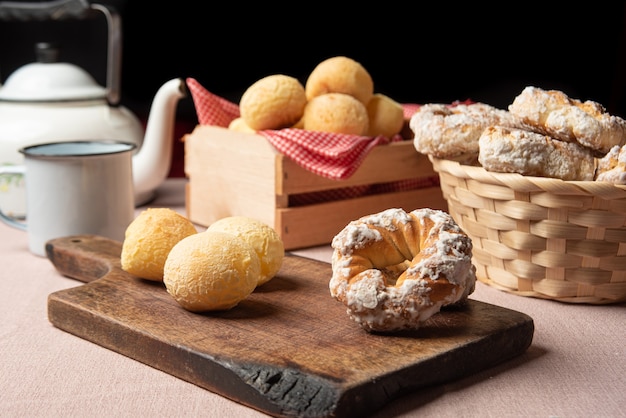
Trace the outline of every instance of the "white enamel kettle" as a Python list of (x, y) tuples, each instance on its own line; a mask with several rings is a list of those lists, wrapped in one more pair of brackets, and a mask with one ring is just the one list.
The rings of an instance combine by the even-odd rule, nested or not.
[[(155, 190), (167, 177), (171, 164), (175, 118), (178, 100), (189, 95), (183, 78), (171, 79), (158, 89), (152, 103), (145, 131), (139, 119), (129, 110), (119, 104), (121, 45), (121, 28), (119, 16), (111, 7), (89, 3), (85, 0), (61, 0), (43, 3), (0, 2), (0, 20), (17, 18), (21, 20), (53, 18), (83, 17), (95, 11), (105, 14), (109, 30), (108, 37), (107, 87), (100, 86), (88, 72), (72, 64), (57, 61), (58, 52), (52, 45), (43, 43), (36, 46), (37, 62), (29, 63), (13, 72), (0, 87), (0, 164), (23, 164), (23, 156), (19, 148), (42, 143), (81, 140), (119, 140), (137, 145), (133, 158), (133, 178), (136, 205), (144, 204), (154, 197)], [(25, 216), (26, 207), (24, 178), (20, 175), (0, 176), (0, 207), (6, 213), (18, 218)]]

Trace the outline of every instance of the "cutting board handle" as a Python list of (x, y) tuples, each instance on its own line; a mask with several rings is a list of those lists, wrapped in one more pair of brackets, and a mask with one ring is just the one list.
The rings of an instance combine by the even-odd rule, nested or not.
[(103, 277), (113, 270), (117, 269), (121, 270), (120, 260), (122, 247), (122, 243), (105, 237), (93, 235), (76, 235), (49, 240), (46, 244), (46, 254), (59, 273), (67, 277), (87, 283)]

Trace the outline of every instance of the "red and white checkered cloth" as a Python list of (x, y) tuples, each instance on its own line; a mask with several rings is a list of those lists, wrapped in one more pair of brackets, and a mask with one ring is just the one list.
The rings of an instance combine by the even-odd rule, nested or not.
[[(283, 129), (279, 130), (262, 130), (257, 133), (264, 136), (278, 151), (292, 159), (302, 167), (320, 176), (337, 180), (349, 178), (358, 168), (371, 149), (375, 146), (404, 139), (399, 135), (389, 138), (383, 136), (373, 137), (310, 131), (299, 129)], [(238, 105), (209, 92), (193, 78), (188, 77), (186, 81), (192, 96), (200, 124), (227, 127), (232, 120), (240, 116)], [(405, 118), (410, 118), (420, 105), (405, 105)]]
[(338, 180), (349, 178), (358, 168), (371, 149), (380, 144), (389, 143), (390, 139), (383, 136), (372, 138), (353, 135), (308, 131), (300, 129), (283, 129), (281, 130), (272, 130), (260, 131), (259, 134), (264, 136), (278, 151), (287, 156), (306, 169), (320, 176)]
[(196, 80), (192, 78), (187, 78), (186, 81), (187, 86), (190, 90), (200, 125), (210, 125), (224, 127), (228, 127), (231, 121), (239, 117), (240, 113), (238, 105), (213, 94), (208, 91)]

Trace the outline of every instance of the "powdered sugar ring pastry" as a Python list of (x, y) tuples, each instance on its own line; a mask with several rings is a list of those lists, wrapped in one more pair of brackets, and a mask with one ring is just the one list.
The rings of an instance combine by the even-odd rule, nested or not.
[(492, 126), (485, 129), (479, 140), (480, 150), (478, 160), (485, 170), (494, 172), (517, 173), (522, 175), (555, 178), (567, 181), (586, 181), (594, 179), (596, 161), (591, 150), (577, 143), (561, 141), (540, 133), (520, 129), (497, 126)]
[(450, 105), (432, 103), (421, 106), (412, 116), (409, 122), (409, 126), (414, 134), (414, 147), (420, 153), (444, 159), (452, 159), (463, 155), (475, 156), (478, 152), (478, 139), (485, 128), (492, 125), (521, 126), (523, 121), (507, 111), (482, 103), (477, 103)]
[(624, 145), (626, 138), (626, 120), (616, 116), (610, 115), (602, 105), (593, 101), (582, 101), (570, 98), (563, 92), (556, 90), (545, 90), (532, 86), (528, 86), (517, 96), (508, 108), (510, 112), (521, 118), (527, 123), (545, 130), (551, 136), (560, 140), (579, 143), (602, 153), (607, 153), (614, 145)]
[(406, 329), (416, 329), (444, 306), (464, 301), (474, 289), (476, 278), (472, 261), (472, 241), (446, 212), (425, 208), (407, 212), (395, 207), (351, 222), (333, 238), (332, 275), (329, 284), (331, 296), (346, 305), (348, 315), (367, 331), (385, 332)]

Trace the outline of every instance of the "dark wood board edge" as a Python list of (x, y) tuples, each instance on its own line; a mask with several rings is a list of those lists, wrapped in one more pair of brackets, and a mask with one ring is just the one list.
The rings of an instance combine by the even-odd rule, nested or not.
[(86, 283), (99, 279), (111, 271), (115, 266), (119, 267), (122, 248), (122, 243), (111, 239), (95, 235), (76, 235), (74, 236), (57, 238), (47, 242), (45, 248), (47, 257), (52, 263), (59, 273), (67, 277)]
[[(532, 319), (521, 316), (518, 323), (489, 336), (475, 341), (459, 350), (445, 352), (418, 366), (407, 368), (351, 388), (330, 380), (304, 374), (294, 369), (278, 368), (265, 364), (238, 364), (236, 368), (229, 367), (226, 360), (172, 346), (164, 342), (155, 345), (153, 337), (139, 333), (127, 333), (124, 324), (95, 315), (79, 306), (73, 306), (65, 302), (63, 290), (50, 294), (48, 301), (49, 320), (55, 327), (138, 361), (244, 405), (276, 417), (327, 417), (361, 417), (369, 415), (382, 408), (391, 401), (419, 389), (465, 377), (520, 355), (531, 345), (534, 328)], [(154, 347), (150, 350), (136, 350), (149, 342)], [(287, 388), (283, 386), (297, 383), (299, 388)], [(76, 327), (80, 323), (89, 324), (89, 327)], [(489, 356), (480, 355), (488, 350), (493, 354)], [(449, 367), (440, 368), (443, 362)], [(475, 305), (483, 302), (469, 301)], [(308, 398), (303, 404), (302, 398)]]
[[(457, 380), (495, 366), (523, 354), (531, 344), (534, 331), (534, 324), (532, 320), (519, 322), (516, 327), (509, 328), (498, 334), (481, 339), (463, 347), (463, 349), (451, 350), (429, 360), (428, 364), (423, 363), (394, 373), (393, 378), (389, 376), (378, 379), (360, 387), (359, 392), (356, 396), (349, 391), (344, 392), (333, 416), (344, 417), (364, 417), (383, 408), (389, 402), (424, 388)], [(482, 355), (486, 350), (500, 354), (492, 357)], [(448, 366), (447, 370), (440, 367), (444, 362)], [(518, 338), (521, 334), (528, 337), (524, 339)]]
[[(151, 336), (138, 333), (126, 333), (124, 324), (94, 315), (78, 306), (69, 306), (58, 291), (48, 297), (48, 318), (53, 325), (62, 330), (162, 371), (245, 405), (279, 417), (281, 412), (250, 386), (244, 383), (227, 367), (223, 366), (218, 358), (205, 358), (194, 359), (194, 357), (202, 357), (201, 354), (170, 345), (164, 342), (156, 343)], [(136, 350), (148, 343), (152, 346), (150, 350)], [(91, 326), (82, 328), (72, 327), (82, 323), (90, 323)], [(197, 368), (197, 360), (207, 367)], [(64, 319), (71, 315), (71, 320)]]

